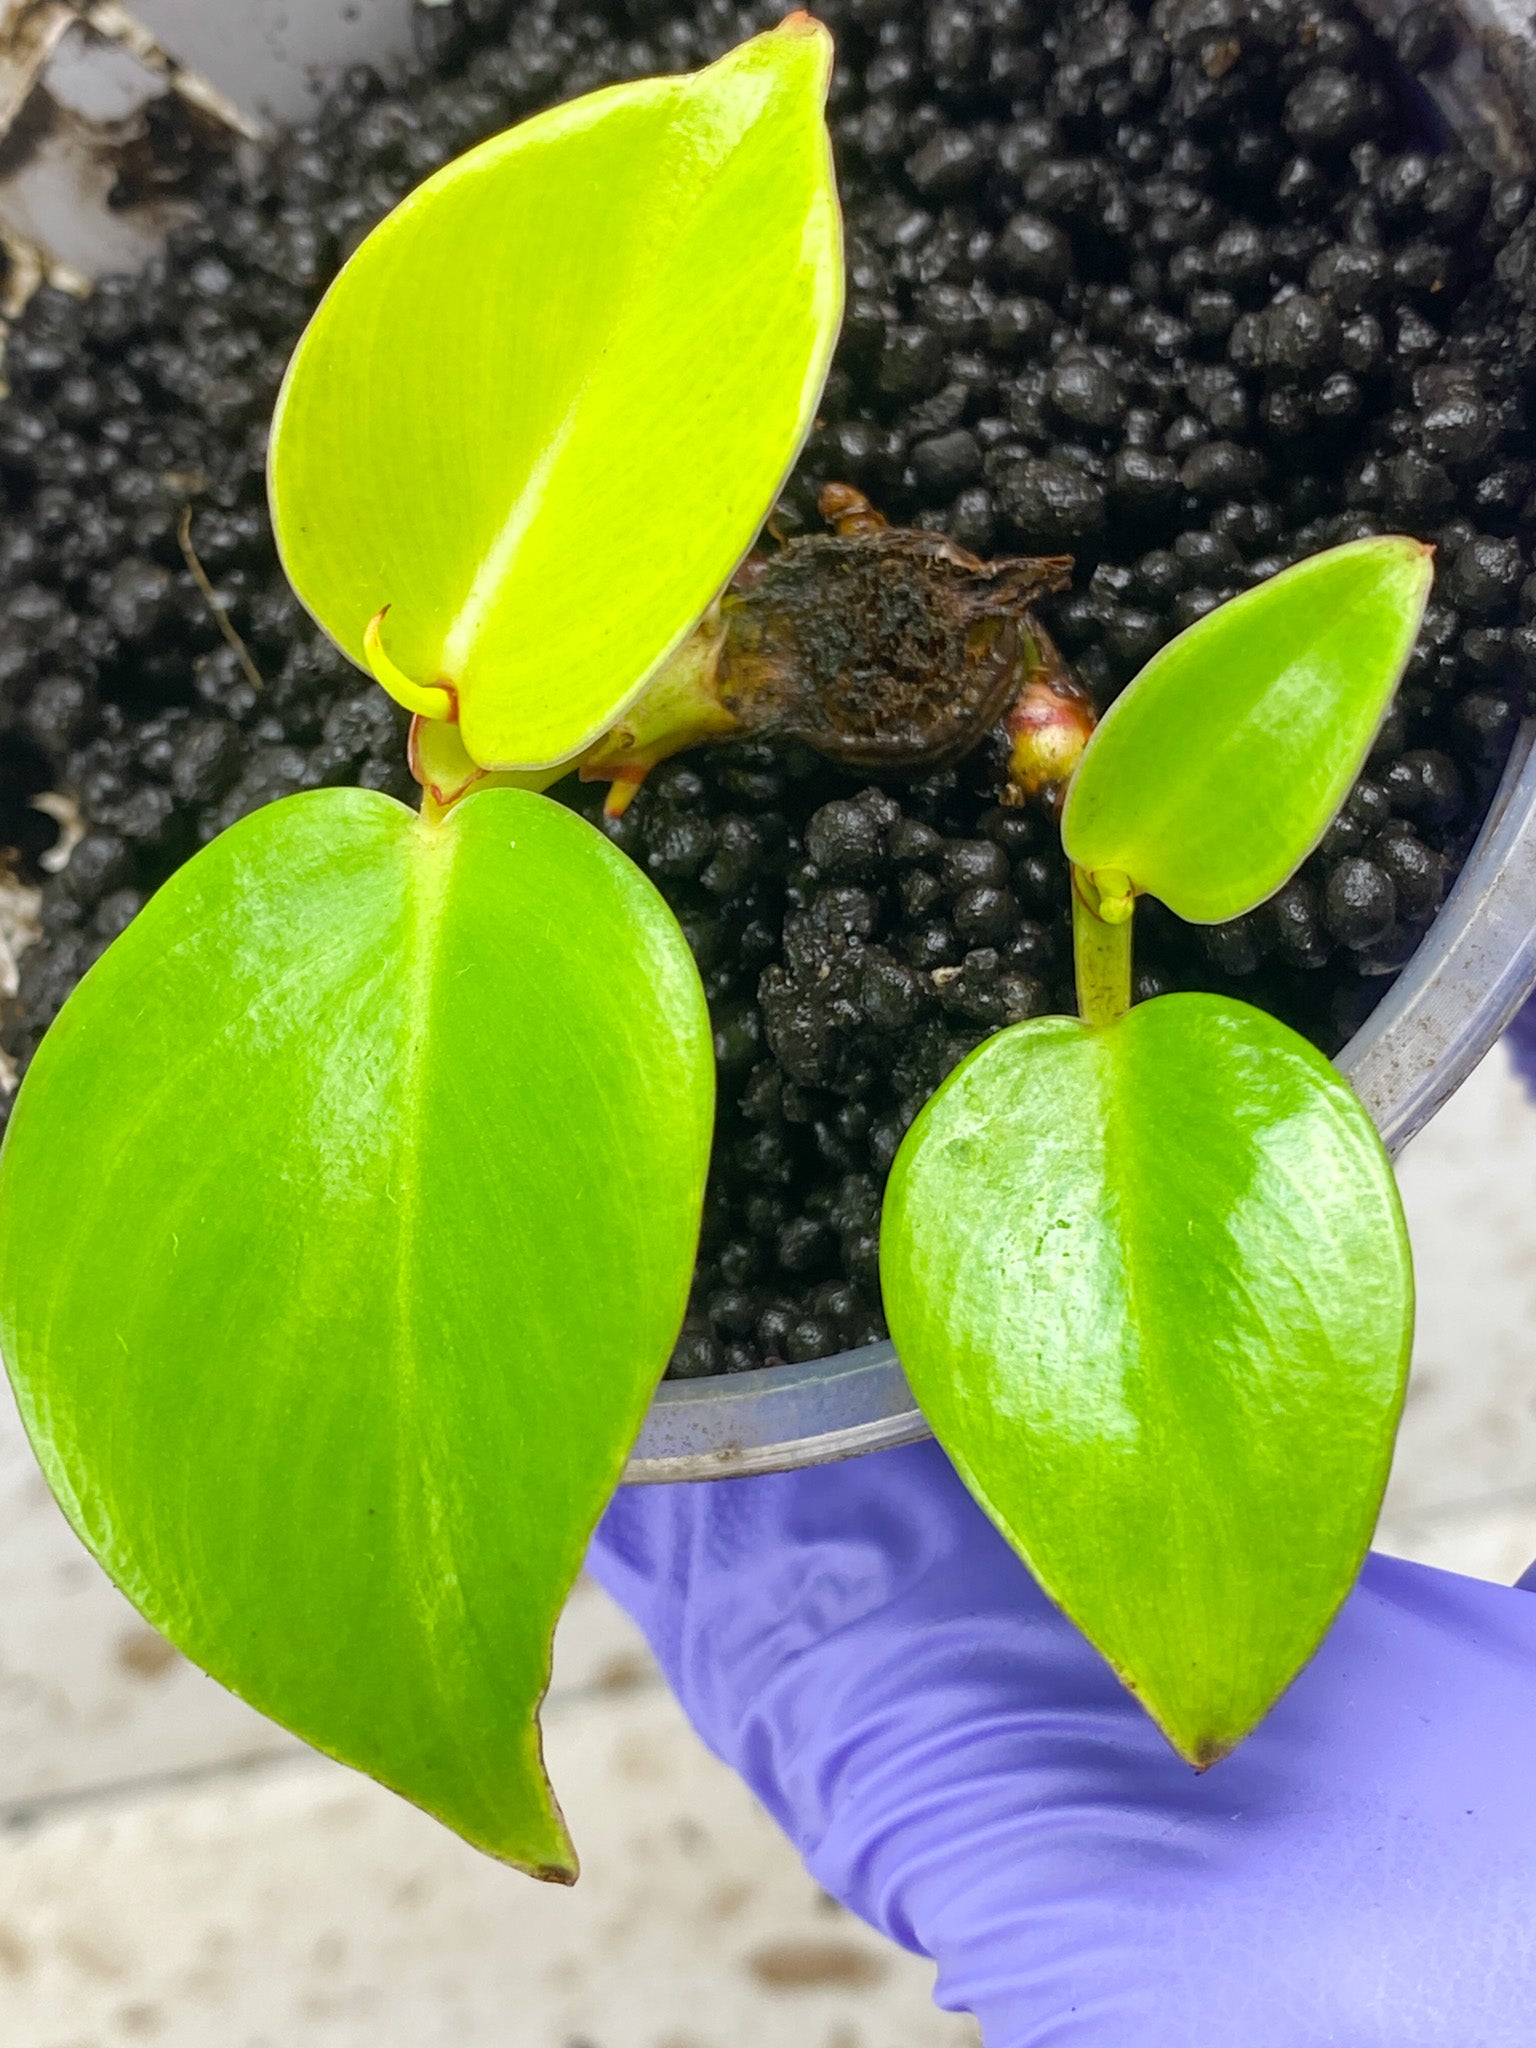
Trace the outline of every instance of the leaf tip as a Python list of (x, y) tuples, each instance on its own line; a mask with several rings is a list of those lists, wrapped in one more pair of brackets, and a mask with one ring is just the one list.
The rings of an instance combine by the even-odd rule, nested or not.
[(834, 39), (829, 27), (803, 8), (794, 11), (754, 41), (783, 48), (788, 44), (806, 45), (815, 64), (821, 94), (824, 99), (829, 86), (834, 56)]
[(1183, 1759), (1190, 1764), (1197, 1774), (1202, 1775), (1234, 1751), (1243, 1737), (1210, 1737), (1199, 1739), (1187, 1745), (1175, 1745)]
[(804, 8), (795, 10), (783, 18), (776, 29), (769, 32), (784, 36), (794, 36), (820, 39), (830, 46), (832, 42), (831, 30)]
[(1411, 557), (1426, 598), (1432, 581), (1437, 550), (1433, 543), (1425, 542), (1407, 536)]
[(1409, 534), (1390, 533), (1343, 543), (1305, 559), (1283, 574), (1291, 578), (1297, 570), (1306, 571), (1314, 564), (1354, 562), (1368, 563), (1405, 578), (1414, 601), (1422, 602), (1427, 596), (1433, 577), (1436, 546)]
[(1436, 547), (1411, 535), (1390, 535), (1366, 546), (1375, 546), (1379, 559), (1390, 564), (1389, 574), (1402, 611), (1403, 623), (1410, 644), (1403, 657), (1405, 662), (1428, 604), (1434, 580)]
[(1431, 575), (1437, 550), (1434, 543), (1424, 541), (1412, 535), (1395, 534), (1382, 537), (1378, 545), (1401, 556), (1405, 563), (1419, 576), (1427, 578)]
[(1267, 1711), (1267, 1707), (1235, 1728), (1228, 1723), (1218, 1726), (1214, 1717), (1194, 1718), (1201, 1713), (1198, 1702), (1185, 1702), (1181, 1710), (1178, 1701), (1154, 1702), (1142, 1684), (1117, 1663), (1112, 1665), (1122, 1685), (1137, 1700), (1178, 1758), (1201, 1776), (1235, 1751)]

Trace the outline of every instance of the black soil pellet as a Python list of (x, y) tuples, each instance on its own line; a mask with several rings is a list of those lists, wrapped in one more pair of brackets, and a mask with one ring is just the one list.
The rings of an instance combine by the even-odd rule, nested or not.
[[(1138, 913), (1137, 995), (1202, 987), (1260, 1002), (1332, 1052), (1357, 1027), (1422, 936), (1466, 854), (1536, 682), (1536, 448), (1525, 395), (1536, 369), (1536, 193), (1522, 176), (1495, 177), (1429, 133), (1409, 73), (1446, 61), (1457, 30), (1438, 4), (1410, 8), (1387, 49), (1345, 7), (1305, 0), (823, 0), (839, 45), (830, 112), (848, 221), (848, 320), (817, 425), (776, 517), (781, 534), (811, 529), (822, 482), (854, 483), (894, 519), (947, 531), (973, 550), (1075, 553), (1074, 586), (1047, 608), (1060, 643), (1103, 705), (1173, 633), (1308, 551), (1380, 530), (1411, 530), (1438, 547), (1437, 591), (1402, 691), (1358, 786), (1316, 854), (1268, 906), (1223, 928), (1190, 929), (1150, 902)], [(698, 66), (785, 11), (709, 0), (455, 0), (418, 11), (419, 68), (402, 86), (353, 70), (306, 127), (238, 165), (210, 163), (194, 211), (141, 277), (107, 279), (86, 299), (39, 291), (9, 339), (0, 427), (0, 840), (43, 891), (42, 936), (24, 956), (4, 1043), (23, 1065), (75, 980), (176, 865), (239, 816), (292, 790), (351, 781), (409, 796), (399, 714), (309, 623), (279, 574), (265, 520), (265, 425), (289, 349), (333, 271), (399, 196), (452, 154), (541, 106), (622, 78)], [(999, 808), (983, 761), (876, 788), (796, 748), (751, 744), (698, 752), (658, 770), (614, 833), (672, 902), (705, 975), (721, 1099), (696, 1290), (671, 1371), (685, 1377), (811, 1358), (881, 1336), (877, 1235), (884, 1176), (926, 1096), (988, 1032), (1073, 1004), (1066, 868), (1049, 815)], [(84, 831), (61, 872), (45, 871), (58, 826), (33, 800), (50, 789), (73, 798)], [(183, 552), (183, 522), (216, 599), (211, 605)]]

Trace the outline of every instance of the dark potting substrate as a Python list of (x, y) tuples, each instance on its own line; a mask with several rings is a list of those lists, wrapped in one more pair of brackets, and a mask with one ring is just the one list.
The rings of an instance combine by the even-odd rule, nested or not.
[[(1526, 582), (1536, 456), (1523, 390), (1536, 366), (1536, 219), (1529, 180), (1491, 179), (1455, 147), (1425, 154), (1426, 106), (1404, 74), (1443, 57), (1448, 29), (1432, 8), (1414, 9), (1389, 52), (1346, 9), (1305, 0), (1179, 0), (1144, 11), (1086, 0), (824, 0), (840, 49), (831, 110), (849, 231), (848, 320), (819, 421), (775, 524), (806, 530), (821, 481), (858, 484), (894, 519), (943, 528), (973, 550), (1074, 553), (1076, 581), (1044, 614), (1101, 707), (1172, 633), (1301, 554), (1376, 530), (1408, 530), (1438, 545), (1437, 593), (1396, 709), (1345, 812), (1296, 881), (1249, 918), (1197, 931), (1147, 903), (1138, 921), (1138, 992), (1211, 988), (1269, 1007), (1332, 1052), (1356, 1028), (1424, 931), (1475, 835), (1536, 673), (1536, 578)], [(352, 781), (412, 797), (396, 709), (323, 640), (287, 591), (270, 543), (262, 478), (266, 421), (290, 348), (335, 267), (405, 191), (451, 155), (538, 108), (619, 78), (699, 66), (785, 10), (664, 0), (585, 8), (465, 0), (421, 13), (422, 72), (400, 93), (354, 71), (315, 121), (249, 172), (211, 171), (197, 216), (141, 278), (106, 280), (87, 301), (40, 291), (9, 340), (0, 428), (0, 832), (33, 880), (56, 826), (30, 799), (67, 791), (87, 828), (61, 873), (43, 875), (42, 936), (24, 956), (4, 1040), (23, 1064), (77, 978), (176, 864), (245, 812), (301, 788)], [(653, 775), (614, 834), (673, 902), (701, 964), (715, 1021), (721, 1106), (694, 1305), (670, 1370), (687, 1376), (818, 1356), (882, 1336), (876, 1253), (881, 1188), (904, 1129), (956, 1060), (1001, 1024), (1073, 1005), (1065, 865), (1046, 813), (999, 808), (981, 763), (875, 789), (794, 748), (743, 745), (682, 755)], [(192, 544), (261, 681), (253, 680), (185, 560), (178, 528), (190, 504)]]

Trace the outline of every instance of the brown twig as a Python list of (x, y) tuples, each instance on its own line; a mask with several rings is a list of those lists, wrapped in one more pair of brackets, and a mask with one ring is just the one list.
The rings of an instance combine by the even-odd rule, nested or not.
[(188, 502), (183, 508), (178, 525), (178, 540), (186, 563), (225, 641), (237, 655), (247, 679), (256, 690), (265, 689), (264, 680), (247, 647), (220, 601), (194, 548), (191, 536), (192, 506)]

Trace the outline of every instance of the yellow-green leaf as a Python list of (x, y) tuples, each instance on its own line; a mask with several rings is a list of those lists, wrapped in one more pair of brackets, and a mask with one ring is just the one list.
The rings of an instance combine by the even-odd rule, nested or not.
[(428, 180), (373, 232), (340, 273), (299, 344), (278, 402), (271, 447), (271, 505), (282, 558), (299, 596), (338, 643), (419, 713), (458, 716), (469, 753), (484, 767), (542, 767), (571, 757), (604, 730), (691, 627), (749, 546), (810, 425), (842, 311), (841, 230), (823, 109), (832, 56), (829, 34), (801, 13), (698, 74), (619, 85), (540, 115), (473, 150)]
[(1124, 879), (1193, 922), (1221, 922), (1250, 910), (1280, 888), (1316, 845), (1358, 774), (1413, 646), (1430, 588), (1431, 551), (1413, 539), (1393, 536), (1350, 543), (1307, 559), (1220, 607), (1160, 650), (1115, 702), (1095, 733), (1077, 770), (1063, 815), (1062, 839), (1070, 859), (1115, 897)]
[(73, 1526), (148, 1620), (227, 1686), (322, 1749), (376, 1776), (490, 1852), (549, 1877), (574, 1876), (574, 1855), (542, 1769), (537, 1721), (555, 1620), (677, 1336), (693, 1268), (711, 1129), (714, 1072), (703, 990), (677, 924), (647, 879), (582, 819), (543, 797), (508, 789), (470, 795), (434, 825), (375, 792), (325, 789), (264, 808), (218, 839), (169, 881), (72, 994), (25, 1079), (0, 1158), (0, 1343), (36, 1453)]
[(1311, 1046), (1261, 1011), (1207, 995), (1150, 1000), (1103, 1027), (1057, 1017), (1026, 1022), (985, 1042), (945, 1083), (913, 1124), (894, 1165), (883, 1214), (880, 1273), (892, 1335), (920, 1406), (969, 1487), (1050, 1593), (1107, 1658), (1188, 1760), (1208, 1765), (1248, 1732), (1315, 1648), (1361, 1565), (1379, 1507), (1405, 1384), (1413, 1317), (1408, 1243), (1390, 1165), (1365, 1111), (1346, 1083)]

